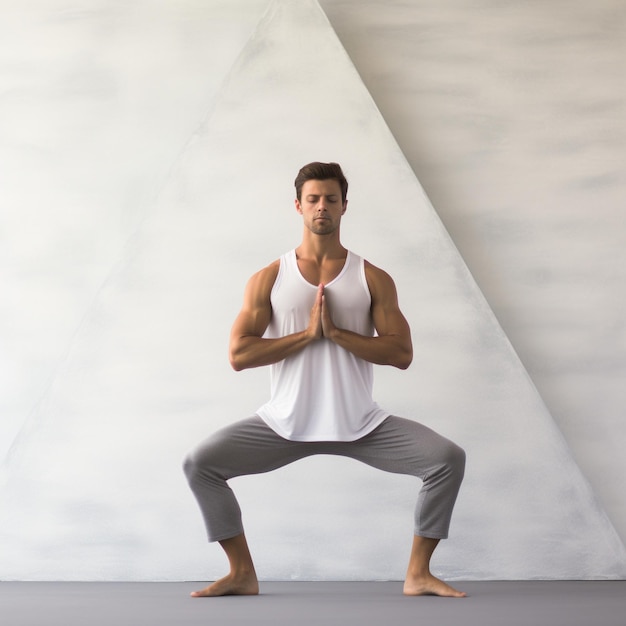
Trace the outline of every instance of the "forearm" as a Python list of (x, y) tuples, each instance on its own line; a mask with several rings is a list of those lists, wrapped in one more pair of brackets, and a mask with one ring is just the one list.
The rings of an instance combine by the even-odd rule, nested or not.
[(237, 371), (268, 365), (278, 362), (298, 352), (316, 339), (307, 330), (278, 338), (266, 338), (255, 336), (245, 336), (232, 339), (229, 353), (229, 358), (232, 368)]
[(333, 328), (327, 338), (356, 356), (369, 362), (381, 365), (390, 365), (405, 370), (410, 364), (413, 356), (411, 342), (399, 335), (372, 336), (365, 336), (345, 329)]

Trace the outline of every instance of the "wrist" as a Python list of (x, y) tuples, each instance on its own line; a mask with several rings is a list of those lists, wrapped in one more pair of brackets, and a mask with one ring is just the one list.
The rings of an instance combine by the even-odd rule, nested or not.
[(341, 334), (341, 329), (338, 328), (333, 326), (333, 327), (323, 334), (329, 340), (335, 343), (338, 343), (338, 340)]
[(310, 328), (307, 328), (303, 333), (304, 341), (305, 339), (305, 344), (307, 345), (314, 342), (318, 339), (320, 338), (320, 334), (316, 331)]

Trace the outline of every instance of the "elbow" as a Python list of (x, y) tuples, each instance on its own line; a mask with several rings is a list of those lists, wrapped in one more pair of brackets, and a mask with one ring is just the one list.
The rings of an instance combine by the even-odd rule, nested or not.
[(259, 361), (258, 355), (254, 348), (254, 345), (244, 339), (244, 340), (231, 341), (228, 352), (229, 363), (234, 371), (238, 372), (247, 369), (256, 367), (261, 364)]
[(249, 359), (247, 347), (244, 341), (239, 337), (235, 338), (231, 337), (228, 348), (228, 360), (233, 370), (237, 372), (241, 371), (249, 367), (248, 359)]
[(405, 370), (411, 365), (413, 359), (413, 355), (412, 350), (408, 350), (410, 351), (405, 351), (399, 354), (397, 359), (395, 365), (398, 369)]
[(244, 370), (246, 366), (245, 365), (240, 355), (232, 350), (229, 353), (229, 362), (233, 370), (237, 372)]
[(412, 358), (405, 358), (396, 363), (396, 367), (401, 370), (407, 370), (410, 365), (412, 361)]

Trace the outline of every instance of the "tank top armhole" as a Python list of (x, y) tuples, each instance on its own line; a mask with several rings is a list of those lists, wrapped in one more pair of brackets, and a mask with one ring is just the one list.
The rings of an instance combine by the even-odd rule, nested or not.
[(371, 306), (371, 293), (368, 285), (366, 276), (365, 271), (365, 260), (363, 257), (359, 257), (359, 277), (363, 288), (368, 298)]
[(272, 295), (279, 287), (285, 271), (286, 255), (282, 255), (279, 260), (279, 268), (270, 293), (270, 300)]

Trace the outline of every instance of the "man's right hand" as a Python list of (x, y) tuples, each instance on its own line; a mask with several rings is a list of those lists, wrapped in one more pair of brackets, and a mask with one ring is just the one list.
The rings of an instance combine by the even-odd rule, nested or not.
[(323, 285), (319, 286), (311, 313), (309, 324), (306, 329), (280, 338), (267, 338), (263, 336), (269, 324), (272, 313), (270, 297), (272, 288), (279, 270), (279, 262), (277, 261), (258, 272), (249, 280), (245, 290), (243, 306), (232, 327), (229, 348), (229, 359), (232, 367), (237, 371), (244, 369), (268, 365), (278, 362), (303, 349), (312, 342), (316, 341), (322, 337)]
[(322, 327), (322, 301), (324, 289), (324, 284), (319, 284), (314, 304), (311, 310), (309, 325), (307, 329), (307, 335), (313, 340), (319, 339), (323, 336)]

